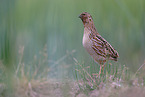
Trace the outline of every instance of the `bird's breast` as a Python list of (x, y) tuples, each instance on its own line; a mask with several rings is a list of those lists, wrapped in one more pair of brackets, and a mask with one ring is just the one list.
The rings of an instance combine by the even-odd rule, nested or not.
[(89, 37), (91, 33), (90, 34), (89, 30), (84, 30), (83, 41), (82, 42), (83, 46), (86, 50), (91, 56), (95, 61), (95, 62), (99, 62), (101, 60), (105, 60), (104, 57), (102, 57), (96, 53), (96, 51), (92, 48), (94, 44), (92, 39)]
[(92, 53), (93, 50), (92, 49), (92, 41), (89, 37), (90, 33), (85, 33), (84, 31), (83, 39), (82, 43), (84, 48), (85, 48), (90, 55), (92, 55), (93, 51)]

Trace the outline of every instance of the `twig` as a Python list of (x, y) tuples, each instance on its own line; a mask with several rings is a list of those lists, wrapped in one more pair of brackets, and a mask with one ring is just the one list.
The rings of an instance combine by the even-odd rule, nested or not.
[(37, 93), (32, 90), (32, 86), (30, 82), (28, 84), (30, 94), (32, 97), (36, 97), (37, 95)]
[(95, 81), (87, 71), (80, 65), (76, 58), (73, 58), (77, 64), (81, 67), (84, 72), (87, 73), (87, 74), (95, 84)]
[(24, 46), (23, 46), (19, 49), (19, 53), (21, 56), (20, 57), (19, 64), (18, 65), (15, 73), (16, 75), (16, 77), (19, 70), (21, 64), (22, 65), (23, 54), (24, 50)]
[(69, 52), (65, 55), (59, 59), (53, 64), (52, 64), (50, 68), (53, 68), (54, 67), (66, 58), (70, 55), (76, 52), (74, 51), (76, 50), (71, 50), (73, 51)]
[(145, 63), (141, 65), (138, 69), (134, 75), (135, 76), (138, 72), (145, 64)]

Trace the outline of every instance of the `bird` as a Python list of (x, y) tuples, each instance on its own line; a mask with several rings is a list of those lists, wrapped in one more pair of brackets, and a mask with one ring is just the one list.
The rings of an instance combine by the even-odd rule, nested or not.
[(99, 74), (100, 76), (102, 69), (103, 66), (103, 73), (104, 71), (104, 65), (107, 60), (110, 60), (117, 61), (117, 59), (119, 56), (118, 52), (109, 44), (110, 43), (106, 41), (98, 32), (95, 26), (91, 15), (87, 12), (84, 12), (80, 14), (79, 17), (82, 20), (84, 28), (83, 40), (82, 41), (83, 46), (89, 54), (94, 60), (94, 61), (100, 65), (100, 69)]

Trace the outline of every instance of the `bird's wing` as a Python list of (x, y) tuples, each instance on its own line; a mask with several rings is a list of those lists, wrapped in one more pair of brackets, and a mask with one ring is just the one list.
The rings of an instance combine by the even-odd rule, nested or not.
[(98, 55), (100, 55), (104, 57), (107, 57), (113, 60), (117, 61), (117, 57), (119, 56), (117, 51), (115, 50), (114, 49), (105, 39), (100, 36), (102, 35), (94, 35), (96, 36), (92, 37), (93, 45), (92, 47)]
[(92, 47), (97, 54), (105, 58), (106, 58), (105, 47), (104, 43), (100, 38), (93, 35), (94, 36), (90, 39), (94, 42), (91, 43), (93, 43)]

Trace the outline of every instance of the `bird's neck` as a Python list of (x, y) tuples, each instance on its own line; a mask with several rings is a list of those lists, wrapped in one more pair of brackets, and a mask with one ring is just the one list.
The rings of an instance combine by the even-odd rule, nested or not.
[(88, 32), (90, 32), (94, 34), (99, 34), (97, 31), (95, 26), (94, 23), (85, 23), (84, 26), (84, 30), (86, 30), (87, 28)]

